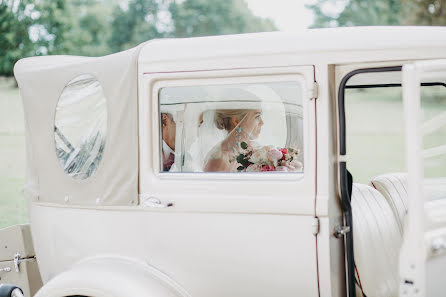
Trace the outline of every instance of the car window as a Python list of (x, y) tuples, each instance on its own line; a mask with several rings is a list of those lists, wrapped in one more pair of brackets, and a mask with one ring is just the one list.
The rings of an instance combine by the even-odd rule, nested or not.
[(302, 92), (298, 82), (283, 82), (190, 86), (166, 87), (159, 91), (160, 114), (160, 167), (162, 172), (229, 172), (233, 173), (278, 171), (283, 172), (300, 172), (304, 171)]
[[(400, 86), (388, 87), (371, 84), (362, 88), (353, 88), (345, 90), (345, 105), (346, 121), (348, 126), (346, 138), (348, 151), (347, 156), (348, 168), (353, 175), (356, 182), (365, 184), (369, 184), (371, 179), (376, 176), (386, 173), (406, 171), (405, 156), (404, 118), (402, 94), (402, 90)], [(383, 83), (388, 82), (383, 79)]]
[(423, 86), (421, 89), (421, 128), (423, 148), (422, 157), (423, 155), (424, 179), (424, 193), (427, 200), (446, 199), (446, 108), (446, 87), (443, 85), (433, 85), (431, 86)]
[(105, 145), (107, 115), (106, 102), (102, 87), (97, 79), (93, 75), (86, 74), (77, 77), (70, 81), (65, 87), (59, 99), (56, 109), (54, 133), (55, 139), (55, 147), (57, 156), (63, 169), (67, 174), (75, 179), (85, 179), (92, 175), (96, 170), (102, 158)]

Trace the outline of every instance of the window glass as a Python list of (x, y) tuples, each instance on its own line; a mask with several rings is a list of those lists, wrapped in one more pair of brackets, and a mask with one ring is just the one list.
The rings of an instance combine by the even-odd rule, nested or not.
[(425, 86), (421, 87), (421, 128), (423, 147), (424, 185), (424, 194), (428, 200), (442, 199), (446, 197), (446, 87), (438, 85), (436, 86)]
[[(345, 89), (345, 104), (347, 131), (347, 150), (348, 166), (356, 182), (368, 184), (373, 177), (387, 173), (406, 172), (404, 112), (400, 76), (400, 72), (393, 72), (385, 75), (365, 73), (353, 76), (351, 85)], [(421, 124), (423, 152), (424, 180), (424, 192), (428, 200), (446, 198), (446, 87), (440, 84), (431, 82), (424, 82), (421, 87)]]
[(235, 173), (276, 171), (287, 172), (303, 172), (303, 125), (302, 90), (298, 82), (273, 82), (267, 83), (172, 87), (160, 89), (160, 167), (163, 172), (231, 172)]
[(86, 74), (77, 77), (68, 83), (64, 89), (61, 95), (56, 108), (55, 123), (55, 143), (57, 156), (63, 169), (67, 174), (76, 179), (85, 179), (92, 175), (96, 170), (101, 160), (105, 144), (107, 114), (105, 97), (101, 86), (99, 82), (94, 76)]
[[(354, 177), (354, 181), (360, 183), (369, 184), (373, 177), (387, 173), (406, 172), (405, 151), (405, 143), (404, 114), (402, 96), (402, 90), (400, 86), (388, 87), (382, 87), (371, 84), (366, 87), (345, 89), (345, 105), (346, 123), (347, 127), (346, 131), (347, 159), (348, 168)], [(379, 82), (379, 84), (387, 83), (386, 79)]]

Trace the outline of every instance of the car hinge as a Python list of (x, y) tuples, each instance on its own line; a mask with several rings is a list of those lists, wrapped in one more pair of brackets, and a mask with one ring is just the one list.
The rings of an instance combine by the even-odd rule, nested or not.
[(346, 235), (346, 233), (350, 232), (351, 230), (352, 229), (348, 226), (343, 226), (340, 225), (336, 226), (336, 231), (335, 229), (334, 235), (336, 238), (340, 238)]
[(20, 268), (21, 258), (20, 254), (17, 252), (14, 256), (14, 261), (13, 261), (16, 272), (20, 272)]
[(319, 93), (319, 89), (318, 84), (317, 82), (313, 82), (312, 94), (310, 96), (310, 100), (314, 100), (318, 98)]
[(312, 223), (312, 232), (314, 236), (315, 234), (315, 236), (319, 233), (320, 227), (320, 221), (318, 217), (314, 217)]

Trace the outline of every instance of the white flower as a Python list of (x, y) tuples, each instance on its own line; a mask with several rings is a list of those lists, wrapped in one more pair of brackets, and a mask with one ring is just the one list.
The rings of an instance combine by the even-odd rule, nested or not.
[(301, 171), (303, 167), (303, 165), (300, 161), (296, 160), (294, 160), (290, 162), (286, 162), (286, 168), (287, 166), (290, 171)]
[(249, 160), (251, 163), (258, 164), (267, 164), (268, 162), (268, 153), (270, 149), (268, 146), (266, 146), (259, 149), (253, 153)]
[(277, 166), (276, 169), (276, 171), (288, 172), (289, 171), (287, 167), (285, 166)]

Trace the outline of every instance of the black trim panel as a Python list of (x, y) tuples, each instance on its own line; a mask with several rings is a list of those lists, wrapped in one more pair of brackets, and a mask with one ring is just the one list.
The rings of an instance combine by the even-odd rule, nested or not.
[[(349, 180), (346, 162), (342, 160), (339, 164), (341, 203), (344, 215), (344, 222), (345, 226), (350, 228), (350, 232), (347, 232), (345, 236), (345, 245), (347, 272), (347, 279), (348, 297), (356, 297), (355, 278), (355, 269), (353, 241), (353, 224), (351, 204), (351, 191), (349, 183), (352, 180)], [(342, 80), (339, 87), (338, 96), (339, 133), (340, 151), (340, 155), (346, 155), (346, 132), (345, 109), (345, 91), (348, 80), (355, 75), (362, 73), (378, 72), (401, 71), (403, 66), (396, 66), (394, 67), (386, 67), (359, 69), (348, 73)]]
[[(396, 87), (400, 87), (403, 85), (401, 84), (373, 84), (368, 85), (357, 85), (345, 86), (345, 89), (362, 89), (377, 88)], [(446, 83), (436, 82), (432, 82), (434, 83), (421, 83), (421, 86), (442, 86), (446, 88)]]
[(339, 87), (338, 96), (338, 107), (339, 123), (340, 151), (340, 155), (346, 155), (346, 134), (345, 125), (346, 127), (345, 120), (345, 91), (346, 85), (349, 79), (355, 75), (363, 73), (378, 72), (401, 71), (403, 66), (395, 66), (393, 67), (387, 67), (373, 68), (359, 69), (351, 72), (346, 75), (342, 80)]

